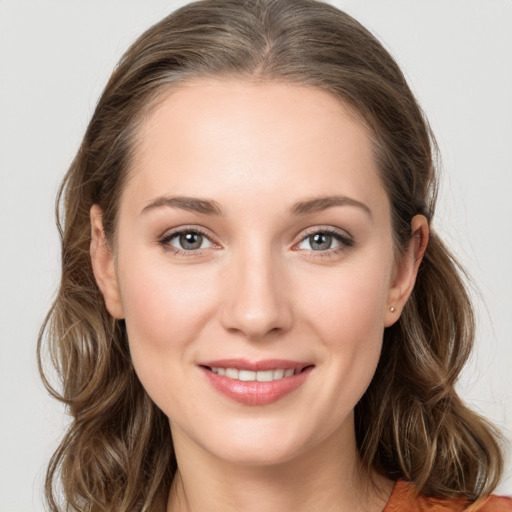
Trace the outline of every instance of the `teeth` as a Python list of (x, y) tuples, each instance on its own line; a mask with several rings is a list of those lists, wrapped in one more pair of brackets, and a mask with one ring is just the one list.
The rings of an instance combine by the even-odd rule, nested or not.
[(238, 379), (239, 377), (239, 372), (237, 369), (231, 368), (227, 368), (226, 371), (225, 376), (232, 379)]
[(260, 371), (239, 370), (234, 368), (223, 368), (211, 367), (211, 372), (224, 376), (231, 379), (235, 379), (248, 382), (256, 381), (261, 382), (267, 382), (293, 376), (295, 374), (300, 372), (299, 370), (295, 371), (294, 369), (280, 369)]
[(256, 372), (256, 380), (260, 382), (268, 382), (274, 380), (274, 373), (271, 369), (267, 371), (260, 371)]
[(273, 380), (275, 380), (280, 379), (284, 377), (285, 370), (279, 369), (273, 371)]
[(252, 381), (256, 380), (256, 373), (258, 372), (244, 370), (240, 370), (239, 372), (238, 379), (242, 381)]

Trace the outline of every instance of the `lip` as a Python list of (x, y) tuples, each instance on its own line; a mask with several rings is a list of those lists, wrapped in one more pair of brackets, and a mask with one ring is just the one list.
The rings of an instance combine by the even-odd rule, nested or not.
[(256, 361), (252, 362), (246, 359), (236, 358), (238, 359), (226, 359), (202, 362), (198, 364), (202, 366), (228, 368), (234, 368), (239, 370), (260, 371), (279, 369), (292, 369), (300, 371), (309, 366), (313, 366), (312, 363), (280, 359), (271, 359)]
[[(310, 363), (278, 359), (264, 360), (253, 362), (242, 359), (225, 359), (199, 363), (199, 367), (213, 387), (223, 395), (237, 402), (248, 405), (264, 405), (273, 403), (297, 389), (304, 383), (315, 366)], [(226, 377), (212, 372), (208, 367), (234, 368), (239, 370), (262, 371), (276, 369), (293, 369), (299, 372), (291, 376), (269, 382), (249, 381), (243, 381)]]

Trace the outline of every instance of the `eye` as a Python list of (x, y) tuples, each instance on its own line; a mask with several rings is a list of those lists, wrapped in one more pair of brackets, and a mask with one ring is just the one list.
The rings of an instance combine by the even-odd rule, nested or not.
[(161, 240), (161, 245), (169, 246), (177, 251), (183, 251), (190, 252), (208, 248), (213, 245), (212, 241), (204, 234), (198, 231), (188, 229), (190, 230), (184, 230), (172, 233), (168, 235)]
[(301, 240), (297, 246), (298, 249), (319, 252), (332, 251), (353, 245), (353, 241), (347, 236), (337, 232), (328, 230), (318, 230), (309, 234)]

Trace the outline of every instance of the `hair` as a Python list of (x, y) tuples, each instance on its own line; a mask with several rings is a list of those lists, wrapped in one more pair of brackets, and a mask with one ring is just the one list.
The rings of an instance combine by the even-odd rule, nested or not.
[[(163, 509), (176, 468), (168, 420), (147, 395), (136, 375), (130, 357), (125, 325), (109, 315), (93, 275), (89, 251), (91, 236), (89, 213), (92, 204), (101, 206), (106, 237), (113, 244), (119, 200), (136, 147), (137, 127), (164, 93), (191, 80), (212, 77), (265, 83), (271, 81), (318, 88), (327, 91), (356, 112), (370, 134), (382, 182), (390, 200), (395, 247), (399, 253), (410, 241), (412, 216), (423, 213), (430, 222), (435, 209), (437, 152), (434, 136), (398, 65), (374, 36), (350, 16), (332, 6), (315, 0), (204, 0), (184, 6), (147, 30), (121, 58), (97, 105), (79, 149), (63, 181), (57, 199), (57, 222), (62, 244), (62, 276), (58, 295), (39, 333), (38, 352), (40, 371), (50, 393), (66, 405), (72, 420), (61, 443), (51, 459), (46, 476), (46, 496), (51, 511), (60, 511), (57, 494), (59, 480), (68, 510), (93, 511), (146, 511)], [(491, 492), (499, 481), (502, 465), (498, 434), (492, 425), (465, 406), (455, 391), (455, 384), (473, 345), (474, 319), (462, 269), (433, 230), (417, 276), (417, 282), (398, 322), (385, 330), (381, 357), (373, 381), (355, 409), (356, 441), (364, 466), (389, 478), (409, 480), (423, 496), (462, 497), (471, 502)], [(58, 391), (44, 374), (43, 350), (47, 348), (60, 379)]]

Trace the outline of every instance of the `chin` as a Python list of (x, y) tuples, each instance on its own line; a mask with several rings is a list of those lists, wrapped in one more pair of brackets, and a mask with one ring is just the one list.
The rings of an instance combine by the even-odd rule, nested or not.
[[(188, 440), (214, 457), (229, 463), (248, 466), (270, 466), (283, 464), (303, 455), (307, 450), (317, 444), (317, 433), (308, 435), (308, 429), (303, 423), (294, 428), (286, 421), (281, 421), (244, 418), (230, 423), (217, 422), (214, 427), (210, 427), (207, 431), (194, 429), (194, 432), (188, 431)], [(180, 435), (185, 434), (182, 429)]]
[(298, 457), (303, 451), (300, 446), (297, 446), (274, 442), (269, 444), (268, 442), (262, 445), (253, 445), (248, 443), (224, 445), (222, 448), (216, 448), (212, 454), (223, 460), (232, 464), (257, 467), (260, 466), (274, 466), (286, 463)]

